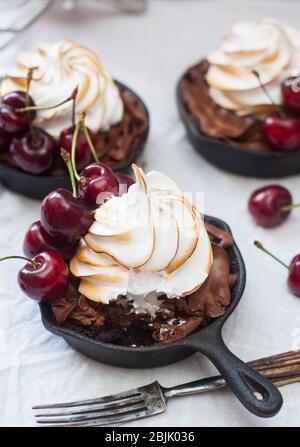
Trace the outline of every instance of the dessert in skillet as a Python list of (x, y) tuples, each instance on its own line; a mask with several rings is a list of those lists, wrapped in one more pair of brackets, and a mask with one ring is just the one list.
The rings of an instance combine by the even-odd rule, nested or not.
[(294, 151), (300, 149), (300, 98), (299, 87), (300, 61), (300, 31), (277, 20), (265, 19), (258, 22), (235, 22), (231, 31), (223, 35), (221, 44), (219, 49), (210, 53), (206, 58), (187, 70), (179, 85), (179, 90), (185, 107), (189, 115), (201, 133), (209, 139), (223, 141), (237, 148), (258, 151)]
[[(121, 345), (142, 346), (171, 342), (182, 338), (193, 332), (200, 326), (224, 314), (231, 300), (231, 290), (237, 279), (229, 251), (234, 242), (231, 235), (212, 225), (204, 222), (198, 210), (174, 181), (160, 172), (152, 171), (146, 174), (134, 164), (135, 182), (122, 178), (122, 188), (117, 190), (113, 181), (115, 174), (104, 164), (95, 164), (85, 169), (94, 171), (95, 175), (90, 178), (81, 176), (76, 190), (73, 180), (73, 195), (69, 191), (61, 189), (52, 192), (44, 199), (41, 209), (41, 220), (30, 227), (24, 239), (24, 252), (29, 261), (19, 274), (18, 281), (23, 291), (32, 298), (47, 302), (57, 323), (94, 339)], [(72, 177), (72, 164), (66, 155), (66, 160)]]
[[(137, 157), (141, 144), (146, 139), (148, 127), (148, 117), (144, 107), (135, 94), (125, 87), (114, 81), (105, 69), (97, 56), (93, 52), (81, 45), (70, 41), (62, 41), (55, 44), (40, 44), (36, 52), (20, 54), (17, 59), (16, 66), (8, 72), (0, 87), (0, 161), (32, 174), (60, 176), (67, 174), (59, 153), (61, 147), (70, 152), (77, 120), (85, 113), (86, 128), (99, 158), (104, 162), (115, 168), (129, 165)], [(76, 156), (77, 168), (81, 170), (92, 162), (92, 156), (85, 137), (83, 127), (78, 134)]]

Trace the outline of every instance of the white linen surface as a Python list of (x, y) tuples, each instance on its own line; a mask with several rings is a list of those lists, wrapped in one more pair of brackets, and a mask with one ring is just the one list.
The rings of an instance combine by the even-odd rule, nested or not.
[[(14, 45), (3, 52), (1, 59), (1, 69), (9, 66), (20, 49), (31, 49), (40, 41), (54, 42), (59, 39), (70, 38), (85, 44), (97, 52), (112, 75), (132, 87), (143, 97), (151, 112), (151, 133), (144, 158), (148, 169), (158, 169), (173, 177), (188, 191), (205, 193), (205, 212), (222, 218), (229, 223), (246, 261), (248, 279), (244, 298), (224, 328), (224, 337), (232, 351), (245, 360), (267, 356), (300, 347), (300, 301), (288, 292), (286, 284), (287, 271), (253, 247), (253, 239), (259, 239), (287, 262), (300, 250), (299, 239), (300, 211), (296, 210), (285, 224), (276, 230), (264, 230), (255, 226), (247, 211), (247, 198), (256, 187), (272, 182), (245, 178), (223, 172), (210, 165), (197, 154), (188, 142), (176, 108), (175, 95), (176, 82), (185, 68), (197, 61), (209, 51), (218, 47), (221, 33), (229, 29), (232, 21), (272, 16), (299, 26), (300, 4), (296, 2), (238, 1), (150, 1), (148, 14), (141, 16), (120, 15), (85, 1), (77, 13), (64, 13), (58, 5), (34, 24)], [(146, 370), (129, 370), (100, 364), (74, 351), (61, 339), (47, 332), (42, 326), (37, 304), (25, 297), (18, 288), (15, 277), (23, 262), (8, 261), (0, 266), (0, 424), (4, 426), (35, 426), (31, 408), (33, 404), (91, 398), (117, 392), (148, 383), (157, 379), (166, 387), (216, 373), (211, 363), (199, 354), (171, 366)], [(283, 387), (284, 406), (280, 414), (270, 420), (262, 420), (248, 413), (229, 390), (170, 401), (167, 412), (159, 416), (139, 421), (131, 426), (299, 426), (300, 396), (300, 383)], [(0, 256), (21, 253), (22, 240), (25, 230), (33, 221), (38, 220), (40, 203), (12, 193), (0, 185)], [(296, 200), (300, 200), (300, 177), (295, 177), (279, 181), (293, 192)]]

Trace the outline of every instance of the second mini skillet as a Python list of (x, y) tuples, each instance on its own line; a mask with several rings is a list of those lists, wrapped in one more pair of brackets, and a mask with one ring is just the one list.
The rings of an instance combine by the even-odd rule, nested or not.
[[(0, 180), (8, 189), (31, 198), (41, 200), (49, 193), (55, 189), (60, 188), (64, 188), (71, 189), (71, 183), (68, 175), (56, 176), (47, 174), (35, 175), (1, 162), (0, 163)], [(148, 109), (143, 101), (132, 89), (120, 82), (115, 80), (116, 84), (123, 88), (126, 91), (131, 92), (143, 108), (148, 121), (148, 126), (144, 133), (139, 138), (136, 142), (134, 148), (131, 152), (126, 161), (114, 163), (111, 167), (117, 172), (131, 173), (131, 164), (137, 161), (144, 150), (148, 136), (149, 130), (149, 124), (150, 118)]]
[[(50, 307), (44, 303), (40, 304), (43, 325), (51, 332), (62, 337), (75, 349), (98, 361), (118, 366), (132, 368), (148, 368), (166, 365), (182, 359), (196, 352), (200, 352), (210, 359), (219, 371), (240, 401), (250, 412), (261, 417), (270, 417), (275, 415), (280, 409), (282, 405), (282, 398), (280, 392), (270, 381), (263, 377), (239, 359), (230, 351), (223, 341), (222, 334), (223, 325), (234, 310), (242, 297), (246, 281), (246, 273), (243, 258), (235, 242), (233, 246), (229, 251), (232, 272), (238, 273), (238, 280), (232, 291), (231, 303), (223, 316), (215, 320), (210, 324), (200, 328), (194, 333), (185, 338), (172, 343), (148, 347), (131, 347), (115, 345), (92, 339), (73, 330), (57, 324), (54, 320)], [(223, 221), (214, 217), (206, 216), (206, 221), (226, 231), (231, 233), (229, 226)]]
[(250, 177), (265, 178), (280, 178), (295, 175), (300, 173), (300, 149), (290, 152), (271, 150), (257, 150), (238, 147), (216, 138), (211, 138), (205, 135), (199, 129), (193, 120), (182, 98), (181, 85), (184, 74), (179, 81), (176, 94), (179, 113), (187, 132), (187, 137), (197, 152), (209, 162), (221, 169), (232, 173)]

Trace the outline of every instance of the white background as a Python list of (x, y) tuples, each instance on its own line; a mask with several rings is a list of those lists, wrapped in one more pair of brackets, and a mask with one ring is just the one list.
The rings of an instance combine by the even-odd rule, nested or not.
[[(230, 224), (245, 259), (248, 275), (247, 287), (239, 307), (227, 323), (224, 332), (225, 339), (232, 350), (245, 361), (290, 350), (300, 344), (300, 301), (287, 291), (285, 269), (253, 248), (253, 239), (261, 240), (287, 263), (300, 250), (299, 235), (300, 211), (295, 210), (289, 221), (276, 230), (266, 231), (255, 226), (247, 211), (247, 200), (250, 193), (257, 187), (268, 182), (227, 174), (211, 166), (196, 153), (188, 142), (177, 112), (175, 100), (175, 83), (186, 67), (196, 62), (209, 51), (218, 47), (221, 33), (229, 29), (232, 20), (255, 19), (272, 16), (299, 26), (300, 5), (295, 2), (237, 1), (153, 1), (147, 14), (142, 16), (120, 15), (85, 1), (77, 14), (65, 13), (58, 6), (38, 21), (12, 46), (1, 54), (1, 69), (9, 66), (20, 49), (32, 49), (40, 41), (54, 42), (59, 39), (70, 38), (87, 45), (98, 53), (111, 74), (135, 89), (145, 100), (151, 112), (151, 132), (145, 156), (147, 169), (156, 168), (172, 176), (189, 192), (205, 191), (205, 212), (222, 218)], [(34, 426), (32, 404), (91, 398), (132, 388), (158, 379), (166, 387), (215, 373), (213, 366), (203, 357), (197, 354), (172, 366), (146, 370), (128, 370), (100, 364), (75, 352), (62, 340), (46, 332), (41, 325), (38, 306), (23, 296), (16, 284), (17, 272), (22, 263), (11, 261), (0, 265), (0, 424), (7, 426)], [(300, 397), (300, 383), (283, 388), (284, 406), (279, 415), (270, 420), (262, 420), (249, 414), (228, 390), (170, 401), (166, 414), (131, 424), (149, 426), (282, 426), (299, 425)], [(0, 252), (2, 256), (21, 253), (22, 238), (27, 227), (39, 217), (39, 203), (11, 193), (0, 186)], [(295, 177), (279, 181), (291, 190), (296, 200), (300, 201), (300, 179)]]

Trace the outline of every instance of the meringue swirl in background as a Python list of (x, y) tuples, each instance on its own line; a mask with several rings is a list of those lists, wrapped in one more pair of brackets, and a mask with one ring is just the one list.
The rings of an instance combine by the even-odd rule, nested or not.
[(182, 298), (198, 290), (209, 275), (212, 263), (212, 253), (211, 244), (199, 211), (193, 206), (176, 183), (164, 174), (153, 170), (145, 175), (139, 166), (133, 165), (136, 181), (123, 196), (111, 198), (95, 211), (95, 221), (81, 242), (77, 252), (69, 264), (73, 275), (81, 279), (79, 291), (88, 299), (105, 304), (117, 299), (121, 295), (133, 300), (135, 309), (147, 311), (155, 306), (155, 299), (164, 294), (171, 298)]
[[(16, 67), (8, 71), (6, 76), (0, 87), (1, 95), (17, 90), (25, 90), (27, 73), (29, 68), (36, 67), (30, 89), (30, 94), (38, 106), (44, 107), (56, 105), (69, 97), (77, 85), (79, 87), (76, 108), (77, 119), (82, 112), (86, 112), (86, 124), (92, 131), (96, 132), (108, 130), (112, 125), (119, 123), (122, 119), (124, 108), (119, 91), (112, 78), (108, 75), (97, 56), (91, 51), (83, 46), (70, 41), (62, 41), (55, 44), (41, 44), (36, 52), (20, 54), (17, 60)], [(54, 110), (39, 111), (34, 124), (49, 132), (53, 137), (58, 138), (62, 130), (71, 126), (72, 112), (72, 103), (70, 102)]]
[(253, 73), (253, 69), (259, 73), (262, 84), (266, 86), (275, 103), (280, 104), (281, 100), (280, 83), (287, 77), (293, 75), (298, 76), (300, 72), (300, 31), (274, 19), (264, 19), (258, 22), (238, 22), (233, 25), (231, 32), (224, 34), (220, 49), (209, 54), (208, 59), (210, 66), (206, 78), (210, 88), (210, 93), (215, 102), (224, 108), (235, 111), (239, 114), (244, 115), (254, 113), (266, 113), (273, 107), (260, 86), (256, 77)]

